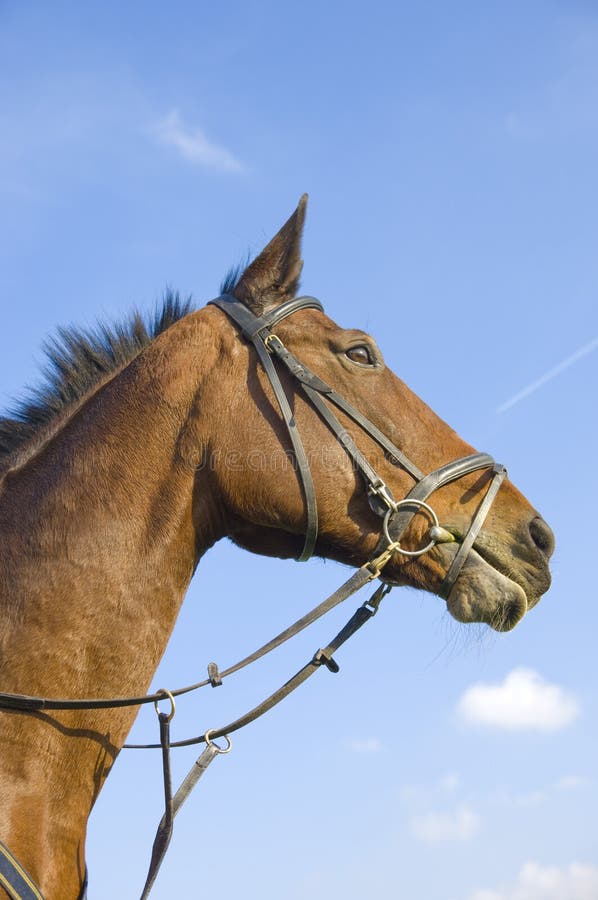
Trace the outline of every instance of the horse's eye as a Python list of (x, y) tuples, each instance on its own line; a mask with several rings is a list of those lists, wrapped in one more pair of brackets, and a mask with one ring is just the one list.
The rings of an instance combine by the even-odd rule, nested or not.
[(365, 345), (358, 345), (348, 349), (346, 352), (346, 356), (353, 362), (363, 365), (372, 366), (374, 363), (370, 349)]

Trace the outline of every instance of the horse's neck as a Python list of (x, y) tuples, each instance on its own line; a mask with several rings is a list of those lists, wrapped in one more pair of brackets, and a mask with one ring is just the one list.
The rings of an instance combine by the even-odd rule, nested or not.
[[(145, 377), (142, 366), (132, 366), (97, 394), (35, 458), (6, 477), (0, 505), (0, 526), (3, 534), (4, 604), (7, 612), (4, 657), (22, 658), (23, 681), (10, 666), (20, 691), (68, 692), (85, 688), (109, 690), (147, 683), (162, 651), (195, 563), (195, 536), (191, 512), (194, 474), (179, 456), (177, 443), (185, 418), (184, 409), (164, 408), (158, 385)], [(89, 646), (102, 647), (99, 659), (85, 661), (85, 654)], [(36, 648), (34, 672), (26, 651), (28, 645)], [(118, 645), (123, 647), (124, 658), (119, 661)], [(134, 651), (144, 648), (139, 660)], [(92, 681), (85, 684), (86, 670)]]
[[(0, 690), (49, 696), (105, 696), (144, 692), (164, 650), (198, 557), (216, 536), (214, 531), (197, 534), (198, 504), (202, 503), (196, 473), (180, 453), (180, 443), (196, 391), (181, 375), (180, 366), (163, 373), (164, 347), (152, 348), (94, 396), (37, 455), (5, 477), (0, 498), (0, 532), (4, 538), (0, 569), (2, 656), (0, 662)], [(28, 715), (2, 712), (3, 747), (0, 756), (0, 787), (5, 815), (0, 814), (0, 838), (24, 846), (18, 834), (22, 815), (40, 823), (44, 816), (53, 823), (53, 831), (71, 831), (67, 849), (72, 857), (93, 800), (134, 718), (135, 710)], [(35, 853), (32, 865), (38, 868), (40, 851)], [(61, 797), (59, 812), (54, 797)]]

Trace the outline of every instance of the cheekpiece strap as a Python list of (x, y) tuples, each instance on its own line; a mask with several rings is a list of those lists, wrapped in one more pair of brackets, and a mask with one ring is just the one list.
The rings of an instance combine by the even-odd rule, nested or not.
[(311, 557), (315, 548), (318, 531), (318, 519), (316, 495), (308, 459), (296, 423), (294, 415), (266, 344), (266, 340), (271, 334), (269, 328), (300, 309), (311, 308), (323, 311), (322, 304), (315, 298), (308, 296), (293, 298), (260, 317), (255, 316), (245, 305), (230, 295), (226, 294), (211, 301), (210, 304), (218, 307), (239, 326), (243, 334), (253, 345), (270, 382), (274, 393), (293, 448), (295, 462), (303, 491), (306, 511), (305, 535), (303, 548), (297, 561), (306, 561)]

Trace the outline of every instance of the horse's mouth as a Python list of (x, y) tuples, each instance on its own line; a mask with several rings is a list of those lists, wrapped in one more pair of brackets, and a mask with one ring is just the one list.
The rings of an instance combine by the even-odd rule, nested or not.
[(523, 617), (528, 609), (528, 599), (525, 590), (517, 583), (486, 560), (473, 548), (461, 574), (452, 589), (447, 599), (447, 607), (452, 616), (458, 621), (468, 623), (481, 622), (500, 632), (511, 630)]
[[(490, 531), (482, 531), (469, 552), (459, 575), (446, 599), (447, 608), (453, 618), (462, 623), (485, 623), (498, 633), (512, 630), (548, 589), (551, 582), (548, 561), (554, 545), (544, 548), (521, 537), (504, 538)], [(441, 593), (443, 580), (462, 544), (457, 539), (455, 542), (437, 543), (427, 556), (421, 556), (406, 565), (400, 563), (396, 569), (392, 562), (382, 576), (383, 580), (392, 585), (411, 584), (437, 594)], [(434, 561), (432, 568), (424, 564), (427, 557)]]
[[(525, 568), (514, 563), (511, 556), (507, 563), (500, 554), (490, 547), (482, 546), (480, 541), (471, 551), (460, 575), (447, 598), (447, 609), (456, 620), (467, 623), (482, 622), (499, 632), (509, 631), (515, 627), (530, 608), (536, 604), (539, 598), (548, 588), (550, 581), (547, 565), (529, 565)], [(444, 553), (457, 552), (444, 547)]]

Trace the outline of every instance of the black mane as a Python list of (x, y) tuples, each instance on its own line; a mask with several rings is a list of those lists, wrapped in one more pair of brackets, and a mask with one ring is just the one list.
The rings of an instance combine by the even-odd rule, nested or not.
[(108, 375), (129, 362), (146, 346), (169, 327), (189, 313), (192, 308), (191, 299), (182, 300), (177, 293), (168, 291), (153, 316), (144, 319), (138, 311), (131, 314), (127, 320), (114, 324), (100, 324), (95, 329), (59, 328), (56, 336), (45, 343), (44, 350), (48, 360), (43, 372), (45, 381), (39, 386), (29, 389), (28, 394), (10, 410), (10, 418), (0, 418), (0, 458), (12, 454), (28, 442), (41, 430), (73, 404), (80, 400), (96, 385)]

